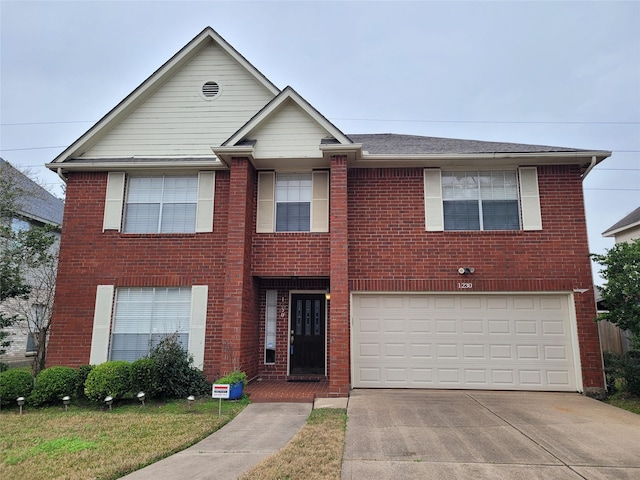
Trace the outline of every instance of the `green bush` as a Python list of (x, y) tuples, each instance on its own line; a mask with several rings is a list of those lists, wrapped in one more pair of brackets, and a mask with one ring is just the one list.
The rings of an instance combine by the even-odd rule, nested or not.
[(162, 397), (175, 398), (183, 398), (189, 395), (201, 396), (208, 393), (210, 386), (203, 373), (192, 365), (193, 359), (182, 347), (175, 336), (168, 336), (151, 350), (149, 358), (154, 360), (159, 381), (158, 385), (157, 394)]
[(6, 405), (15, 404), (17, 398), (21, 396), (26, 398), (30, 395), (34, 385), (34, 378), (30, 371), (19, 369), (10, 369), (0, 374), (0, 403)]
[(0, 373), (4, 372), (4, 371), (8, 370), (8, 365), (6, 363), (0, 362)]
[(142, 358), (135, 361), (131, 364), (131, 385), (134, 392), (144, 391), (148, 399), (158, 395), (158, 387), (160, 380), (158, 377), (156, 365), (154, 360), (150, 358)]
[(607, 352), (603, 354), (605, 369), (605, 374), (607, 385), (608, 393), (614, 393), (619, 389), (626, 394), (640, 396), (640, 351), (636, 350), (632, 350), (623, 355)]
[(130, 362), (124, 361), (108, 361), (93, 368), (88, 375), (85, 384), (85, 394), (87, 398), (95, 402), (102, 402), (106, 396), (111, 396), (114, 398), (120, 398), (131, 391), (130, 378), (131, 366)]
[(640, 396), (640, 351), (634, 350), (628, 352), (622, 365), (622, 369), (625, 382), (625, 391), (631, 395)]
[(247, 377), (245, 372), (241, 371), (234, 371), (219, 379), (214, 383), (221, 384), (227, 384), (231, 385), (242, 382), (243, 388), (246, 387), (247, 381)]
[(77, 380), (77, 372), (73, 368), (62, 366), (54, 366), (41, 371), (36, 378), (33, 390), (29, 398), (29, 402), (33, 405), (38, 406), (49, 403), (57, 403), (61, 401), (64, 396), (74, 396)]
[(76, 398), (82, 398), (87, 399), (85, 392), (85, 384), (88, 376), (91, 371), (95, 366), (93, 365), (80, 365), (77, 369), (77, 376), (76, 387), (74, 391)]

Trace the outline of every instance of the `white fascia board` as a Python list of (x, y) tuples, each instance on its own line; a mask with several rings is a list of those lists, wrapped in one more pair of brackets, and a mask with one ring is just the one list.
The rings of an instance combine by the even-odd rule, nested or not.
[(183, 170), (188, 169), (226, 169), (227, 165), (217, 157), (196, 158), (190, 157), (177, 157), (173, 156), (169, 158), (138, 158), (134, 157), (121, 159), (85, 158), (76, 159), (72, 162), (56, 163), (49, 163), (44, 165), (52, 170), (75, 171), (114, 171), (119, 170), (123, 171), (153, 169)]
[(533, 165), (588, 164), (595, 155), (599, 163), (612, 153), (603, 151), (591, 152), (551, 152), (529, 153), (490, 153), (468, 154), (435, 154), (413, 155), (369, 154), (365, 151), (359, 159), (351, 166), (364, 168), (398, 166), (430, 166), (434, 167), (443, 166), (467, 166), (471, 165), (478, 166), (478, 162), (485, 162), (482, 164), (487, 166), (496, 165), (510, 165), (514, 166)]
[(603, 238), (604, 237), (614, 237), (619, 234), (625, 231), (640, 227), (640, 221), (638, 221), (615, 229), (613, 230), (609, 230), (602, 233)]
[(78, 156), (91, 145), (94, 139), (99, 138), (100, 134), (126, 114), (150, 94), (154, 86), (160, 84), (188, 61), (206, 46), (208, 42), (213, 41), (235, 60), (239, 63), (267, 89), (275, 96), (281, 91), (263, 75), (229, 44), (210, 27), (207, 27), (199, 34), (152, 74), (141, 84), (72, 144), (61, 153), (47, 166), (54, 171), (60, 165), (48, 166), (54, 164), (59, 164), (71, 157)]
[(252, 162), (254, 158), (254, 147), (252, 146), (240, 145), (242, 146), (221, 146), (211, 147), (211, 149), (218, 158), (223, 162), (228, 165), (228, 162), (234, 157), (243, 157), (247, 158)]

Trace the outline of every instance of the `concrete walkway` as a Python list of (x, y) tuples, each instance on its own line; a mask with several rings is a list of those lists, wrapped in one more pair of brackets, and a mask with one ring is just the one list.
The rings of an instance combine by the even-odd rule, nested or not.
[(417, 390), (353, 390), (349, 401), (345, 452), (343, 460), (342, 479), (419, 479), (423, 480), (452, 479), (593, 480), (640, 479), (640, 416), (578, 394), (565, 393)]
[(256, 403), (248, 405), (243, 411), (224, 427), (195, 445), (169, 457), (126, 476), (121, 478), (128, 480), (233, 480), (264, 458), (276, 452), (288, 443), (304, 424), (312, 409), (313, 403)]

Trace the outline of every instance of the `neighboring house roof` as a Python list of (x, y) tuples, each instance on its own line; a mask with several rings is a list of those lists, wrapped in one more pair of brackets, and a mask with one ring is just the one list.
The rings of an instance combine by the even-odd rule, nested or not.
[(15, 213), (38, 222), (61, 226), (63, 219), (64, 202), (53, 195), (3, 159), (0, 157), (0, 165), (4, 168), (10, 168), (19, 188), (26, 193), (18, 200), (19, 208)]
[(618, 233), (633, 228), (640, 227), (640, 206), (610, 227), (602, 234), (605, 237), (610, 237), (614, 236)]

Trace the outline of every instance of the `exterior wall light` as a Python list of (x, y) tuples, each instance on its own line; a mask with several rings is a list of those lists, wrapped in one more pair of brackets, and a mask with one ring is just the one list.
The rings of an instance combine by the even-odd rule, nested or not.
[(460, 275), (466, 275), (473, 274), (475, 270), (473, 267), (461, 267), (457, 270)]
[(111, 411), (112, 410), (113, 398), (112, 396), (106, 396), (104, 400), (105, 404), (109, 407), (109, 411)]
[(145, 404), (145, 393), (141, 391), (137, 394), (137, 398), (141, 403), (144, 408)]
[(62, 401), (66, 412), (68, 410), (68, 406), (70, 405), (71, 400), (70, 396), (64, 396), (62, 399)]
[(23, 396), (19, 397), (16, 400), (19, 406), (20, 415), (22, 415), (23, 411), (23, 407), (25, 403), (25, 397), (21, 397)]
[(331, 297), (331, 295), (330, 291), (326, 291), (325, 295), (325, 299), (328, 301), (330, 301)]

